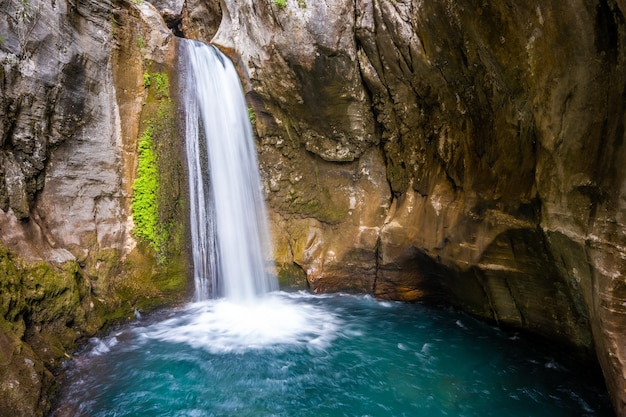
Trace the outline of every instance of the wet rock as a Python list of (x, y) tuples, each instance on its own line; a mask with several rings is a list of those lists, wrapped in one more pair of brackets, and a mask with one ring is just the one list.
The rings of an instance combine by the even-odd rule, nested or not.
[[(224, 2), (223, 20), (214, 40), (239, 56), (251, 110), (254, 114), (266, 191), (273, 214), (278, 263), (299, 265), (313, 291), (369, 290), (380, 297), (409, 300), (441, 298), (499, 323), (524, 328), (598, 355), (619, 415), (624, 412), (624, 356), (626, 317), (624, 313), (625, 205), (624, 134), (625, 48), (626, 34), (623, 2), (609, 1), (563, 3), (555, 2), (436, 2), (359, 0), (355, 3), (344, 1), (288, 1), (284, 8), (274, 3)], [(376, 173), (377, 192), (350, 178), (359, 163)], [(358, 218), (345, 214), (351, 197), (367, 190)], [(365, 155), (380, 155), (375, 161)]]
[[(175, 61), (174, 37), (155, 8), (146, 3), (88, 1), (78, 3), (5, 1), (0, 19), (0, 239), (0, 395), (0, 415), (39, 417), (49, 410), (55, 371), (80, 339), (96, 333), (105, 323), (132, 317), (132, 311), (178, 301), (184, 296), (187, 274), (183, 244), (184, 223), (176, 205), (183, 192), (176, 162), (179, 155), (175, 134), (157, 144), (168, 156), (167, 181), (163, 181), (164, 217), (176, 216), (178, 229), (172, 229), (166, 249), (169, 264), (159, 263), (156, 255), (134, 237), (130, 206), (136, 169), (137, 143), (142, 122), (154, 117), (147, 102), (157, 88), (146, 86), (145, 75), (173, 68)], [(176, 120), (176, 116), (160, 118), (162, 124)]]

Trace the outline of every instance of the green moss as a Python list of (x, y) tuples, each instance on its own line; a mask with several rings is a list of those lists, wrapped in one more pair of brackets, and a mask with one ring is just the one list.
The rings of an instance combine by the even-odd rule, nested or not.
[(146, 45), (145, 40), (141, 35), (138, 39), (137, 37), (137, 45), (139, 49), (141, 49), (145, 48)]
[(287, 2), (286, 4), (286, 0), (274, 0), (274, 5), (279, 8), (282, 9), (286, 8)]
[[(41, 344), (40, 354), (43, 360), (51, 366), (56, 366), (65, 354), (65, 350), (73, 348), (79, 336), (75, 329), (96, 331), (102, 323), (85, 308), (91, 295), (87, 284), (82, 278), (80, 267), (75, 260), (53, 266), (43, 262), (27, 263), (17, 257), (0, 245), (0, 291), (2, 303), (1, 316), (12, 328), (16, 337), (24, 337), (27, 342), (35, 347)], [(25, 323), (29, 323), (30, 328), (37, 325), (38, 331), (24, 334), (26, 328)]]
[(131, 206), (135, 225), (134, 233), (136, 237), (145, 241), (158, 253), (160, 252), (164, 241), (167, 240), (167, 235), (158, 232), (158, 212), (157, 197), (159, 185), (158, 182), (158, 169), (153, 147), (153, 142), (152, 138), (154, 130), (153, 125), (148, 125), (144, 131), (139, 141), (138, 148), (138, 168), (137, 177), (132, 187), (134, 192)]
[(297, 265), (293, 263), (287, 263), (283, 264), (277, 265), (277, 276), (279, 284), (281, 289), (290, 289), (294, 290), (299, 289), (307, 289), (307, 284), (306, 275), (302, 268)]
[(152, 75), (152, 77), (154, 80), (156, 88), (157, 98), (161, 99), (164, 98), (169, 98), (169, 86), (170, 88), (169, 78), (167, 74), (162, 72), (157, 72)]
[(174, 105), (170, 98), (170, 83), (168, 75), (163, 72), (153, 72), (145, 71), (144, 76), (144, 85), (148, 90), (148, 96), (144, 111), (143, 118), (145, 127), (138, 142), (138, 171), (133, 187), (132, 213), (135, 224), (134, 235), (154, 250), (159, 263), (163, 265), (175, 254), (182, 252), (184, 228), (184, 204), (181, 197), (181, 183), (184, 182), (182, 166), (178, 158), (180, 142), (176, 122), (176, 114)]
[(248, 114), (250, 122), (253, 126), (255, 125), (256, 121), (256, 115), (254, 111), (251, 107), (248, 107)]
[(145, 71), (143, 75), (144, 84), (144, 88), (149, 88), (151, 84), (151, 77), (149, 72), (147, 71)]
[(26, 305), (22, 297), (20, 296), (22, 284), (22, 275), (16, 266), (11, 254), (0, 244), (0, 315), (10, 321), (15, 321), (20, 314), (25, 309)]
[(147, 311), (160, 307), (179, 303), (184, 301), (187, 290), (188, 279), (186, 257), (183, 253), (168, 260), (167, 264), (155, 267), (155, 259), (151, 252), (146, 252), (139, 249), (130, 254), (127, 260), (126, 268), (128, 273), (126, 279), (116, 281), (113, 285), (115, 295), (116, 307), (108, 313), (107, 319), (116, 321), (132, 318), (134, 310)]

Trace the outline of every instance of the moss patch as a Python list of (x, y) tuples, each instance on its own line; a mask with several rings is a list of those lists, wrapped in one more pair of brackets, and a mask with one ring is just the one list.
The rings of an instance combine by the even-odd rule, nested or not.
[(188, 276), (187, 271), (186, 258), (181, 256), (170, 259), (166, 265), (157, 265), (151, 251), (146, 248), (140, 248), (129, 255), (125, 265), (127, 272), (126, 278), (118, 280), (113, 283), (113, 289), (116, 308), (108, 310), (106, 318), (110, 321), (116, 321), (132, 318), (135, 310), (142, 312), (165, 306), (178, 304), (184, 302), (187, 292)]
[(132, 209), (135, 226), (134, 232), (135, 236), (147, 242), (158, 253), (167, 237), (167, 233), (159, 233), (158, 226), (158, 212), (157, 197), (159, 185), (158, 182), (158, 169), (155, 156), (153, 149), (153, 142), (152, 138), (154, 127), (150, 124), (144, 131), (140, 139), (138, 146), (138, 168), (137, 177), (133, 185), (133, 192)]
[(181, 254), (184, 241), (185, 207), (182, 197), (181, 185), (184, 181), (183, 169), (179, 156), (179, 138), (177, 129), (175, 104), (170, 100), (170, 83), (168, 75), (163, 72), (146, 72), (144, 74), (144, 84), (148, 90), (148, 94), (142, 117), (144, 128), (138, 142), (138, 165), (137, 176), (133, 186), (132, 214), (135, 225), (134, 235), (154, 251), (159, 264), (164, 265), (172, 259)]
[(157, 72), (152, 75), (155, 83), (156, 94), (158, 99), (165, 99), (169, 98), (170, 94), (169, 95), (170, 85), (169, 78), (166, 73), (162, 72)]
[(185, 249), (187, 222), (184, 188), (186, 178), (182, 164), (182, 143), (177, 122), (177, 112), (175, 104), (170, 98), (170, 79), (167, 73), (159, 71), (151, 71), (151, 67), (157, 64), (150, 64), (143, 77), (147, 95), (141, 117), (143, 129), (138, 142), (138, 172), (133, 188), (134, 192), (132, 207), (135, 228), (133, 232), (139, 241), (138, 247), (128, 256), (122, 268), (123, 279), (114, 280), (111, 284), (117, 308), (107, 310), (107, 319), (113, 321), (132, 317), (134, 310), (145, 311), (182, 302), (187, 294), (188, 274), (187, 254)]
[(280, 288), (286, 290), (295, 290), (306, 289), (308, 286), (305, 272), (297, 265), (293, 263), (285, 263), (276, 265), (278, 279)]
[(67, 351), (73, 349), (83, 334), (92, 334), (102, 326), (102, 319), (93, 313), (89, 286), (75, 260), (54, 266), (43, 262), (27, 263), (0, 244), (0, 357), (7, 360), (0, 360), (0, 382), (0, 410), (24, 410), (25, 415), (36, 415), (45, 414), (49, 407), (48, 398), (54, 388), (52, 374), (68, 356)]

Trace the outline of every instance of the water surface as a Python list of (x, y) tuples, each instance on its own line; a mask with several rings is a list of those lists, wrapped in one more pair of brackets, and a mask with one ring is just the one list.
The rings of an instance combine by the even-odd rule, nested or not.
[(93, 339), (85, 351), (67, 364), (64, 385), (54, 417), (69, 416), (195, 416), (425, 416), (613, 416), (602, 383), (589, 378), (582, 369), (560, 360), (557, 353), (536, 346), (520, 337), (498, 330), (451, 309), (436, 309), (424, 306), (374, 301), (369, 297), (340, 295), (314, 296), (302, 293), (274, 293), (251, 305), (236, 304), (223, 299), (194, 303), (181, 309), (162, 312), (140, 320), (101, 339)]

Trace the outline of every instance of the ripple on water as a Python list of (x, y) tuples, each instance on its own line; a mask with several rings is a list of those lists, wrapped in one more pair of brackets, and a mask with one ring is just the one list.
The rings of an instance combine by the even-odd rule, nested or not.
[(606, 395), (601, 386), (595, 386), (582, 374), (559, 362), (554, 352), (542, 352), (518, 335), (514, 337), (452, 310), (436, 310), (419, 305), (379, 302), (369, 297), (340, 294), (317, 296), (304, 293), (275, 293), (250, 305), (217, 300), (190, 304), (183, 308), (144, 318), (101, 339), (93, 339), (88, 349), (68, 364), (66, 380), (54, 417), (77, 416), (259, 416), (445, 416), (608, 416), (612, 414)]

